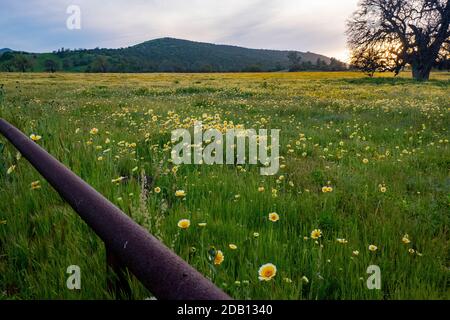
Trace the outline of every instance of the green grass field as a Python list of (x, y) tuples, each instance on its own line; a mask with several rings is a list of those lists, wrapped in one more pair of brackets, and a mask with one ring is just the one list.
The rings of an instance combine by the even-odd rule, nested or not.
[[(167, 74), (0, 74), (0, 116), (15, 125), (27, 135), (41, 135), (38, 143), (234, 298), (239, 299), (449, 299), (450, 153), (449, 144), (450, 74), (437, 72), (427, 84), (414, 82), (405, 75), (399, 78), (380, 76), (370, 80), (359, 73)], [(106, 289), (105, 254), (103, 243), (32, 167), (4, 138), (0, 139), (0, 299), (115, 299)], [(281, 169), (275, 177), (262, 177), (257, 166), (183, 165), (176, 168), (170, 161), (170, 134), (173, 129), (190, 126), (195, 118), (221, 130), (233, 127), (281, 129)], [(69, 265), (80, 265), (82, 274), (82, 288), (78, 292), (66, 289), (66, 270)], [(382, 290), (369, 290), (366, 284), (370, 264), (381, 267)], [(260, 265), (271, 263), (277, 267), (277, 275), (270, 281), (260, 281), (257, 276)], [(133, 298), (142, 299), (152, 296), (133, 278)], [(223, 252), (224, 261), (216, 266), (210, 259), (211, 246)], [(152, 184), (146, 189), (140, 182), (143, 174), (152, 177)], [(190, 219), (190, 228), (182, 229), (177, 226), (180, 219)], [(274, 211), (281, 219), (272, 223), (267, 216)], [(321, 238), (311, 239), (311, 231), (321, 229)], [(185, 190), (186, 198), (175, 197), (176, 190)], [(322, 192), (324, 186), (332, 188), (332, 192)], [(377, 251), (369, 251), (369, 245), (376, 245)]]

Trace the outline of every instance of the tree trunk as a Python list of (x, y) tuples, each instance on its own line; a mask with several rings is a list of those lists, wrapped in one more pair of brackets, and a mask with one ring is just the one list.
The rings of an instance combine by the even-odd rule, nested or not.
[(429, 79), (432, 67), (431, 66), (418, 63), (412, 65), (412, 69), (413, 77), (415, 80), (422, 81), (428, 81)]

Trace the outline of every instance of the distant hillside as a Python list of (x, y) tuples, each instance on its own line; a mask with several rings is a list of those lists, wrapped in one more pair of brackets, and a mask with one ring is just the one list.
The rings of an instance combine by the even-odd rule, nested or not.
[[(253, 70), (270, 71), (288, 69), (289, 67), (288, 51), (283, 51), (256, 49), (250, 49), (234, 46), (224, 45), (220, 45), (167, 38), (163, 38), (145, 42), (125, 49), (119, 49), (119, 53), (125, 54), (136, 59), (135, 61), (145, 61), (145, 69), (149, 70), (156, 69), (160, 71), (187, 71), (191, 70), (204, 71), (238, 71)], [(299, 53), (303, 60), (315, 63), (319, 58), (327, 63), (331, 62), (329, 58), (324, 56), (311, 53)]]
[(1, 55), (6, 52), (11, 52), (12, 50), (8, 48), (4, 48), (0, 49), (0, 55)]
[[(71, 72), (209, 72), (280, 71), (292, 68), (292, 60), (289, 56), (293, 51), (284, 51), (257, 49), (250, 49), (241, 47), (225, 45), (219, 45), (169, 38), (162, 38), (145, 42), (131, 47), (116, 49), (101, 49), (59, 50), (52, 53), (9, 53), (0, 57), (0, 69), (4, 71), (56, 71), (60, 70)], [(313, 53), (296, 52), (297, 62), (295, 66), (299, 69), (312, 69), (316, 67), (325, 68), (330, 65), (334, 68), (343, 67), (343, 64), (334, 59), (321, 55)]]

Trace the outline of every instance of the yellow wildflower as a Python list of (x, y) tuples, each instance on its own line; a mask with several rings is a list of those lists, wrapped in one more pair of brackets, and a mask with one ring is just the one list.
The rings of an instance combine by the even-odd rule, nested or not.
[(31, 183), (31, 189), (34, 190), (39, 189), (41, 188), (40, 181), (35, 181)]
[(9, 167), (7, 171), (7, 175), (10, 175), (14, 170), (15, 172), (16, 166), (17, 165), (11, 165), (13, 166)]
[(322, 236), (322, 231), (320, 229), (316, 229), (312, 231), (311, 234), (311, 238), (315, 240), (321, 238)]
[(273, 222), (275, 222), (279, 221), (280, 218), (278, 214), (274, 212), (275, 213), (270, 213), (269, 216), (269, 220)]
[(276, 266), (270, 263), (269, 263), (261, 266), (258, 272), (260, 281), (269, 281), (273, 279), (276, 276), (277, 270)]
[(222, 251), (221, 250), (217, 250), (216, 255), (214, 260), (214, 264), (216, 265), (220, 265), (224, 260), (224, 255)]
[(112, 179), (111, 182), (114, 183), (118, 183), (124, 180), (126, 178), (124, 177), (120, 176), (122, 177), (115, 178), (117, 179)]
[(186, 192), (183, 190), (178, 190), (175, 192), (175, 196), (181, 198), (185, 197), (186, 196)]
[(409, 238), (409, 235), (407, 234), (405, 234), (402, 239), (402, 242), (405, 244), (409, 244), (411, 242)]
[(32, 140), (36, 142), (42, 139), (42, 137), (40, 135), (32, 134), (31, 133), (30, 137)]
[(179, 224), (177, 224), (179, 228), (183, 229), (187, 229), (189, 228), (191, 223), (190, 220), (186, 219), (182, 219), (177, 223)]

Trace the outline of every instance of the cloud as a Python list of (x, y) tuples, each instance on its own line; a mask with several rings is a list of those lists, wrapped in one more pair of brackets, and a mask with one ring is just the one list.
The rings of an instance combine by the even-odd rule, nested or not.
[[(314, 1), (304, 0), (224, 0), (111, 0), (107, 1), (93, 0), (40, 0), (18, 1), (0, 0), (0, 46), (36, 52), (53, 50), (62, 47), (74, 48), (85, 47), (121, 47), (131, 45), (154, 38), (168, 36), (199, 41), (239, 45), (247, 47), (311, 51), (335, 56), (345, 53), (345, 21), (356, 7), (357, 0), (318, 0)], [(79, 5), (82, 13), (82, 29), (75, 31), (66, 29), (66, 8), (72, 4)]]

